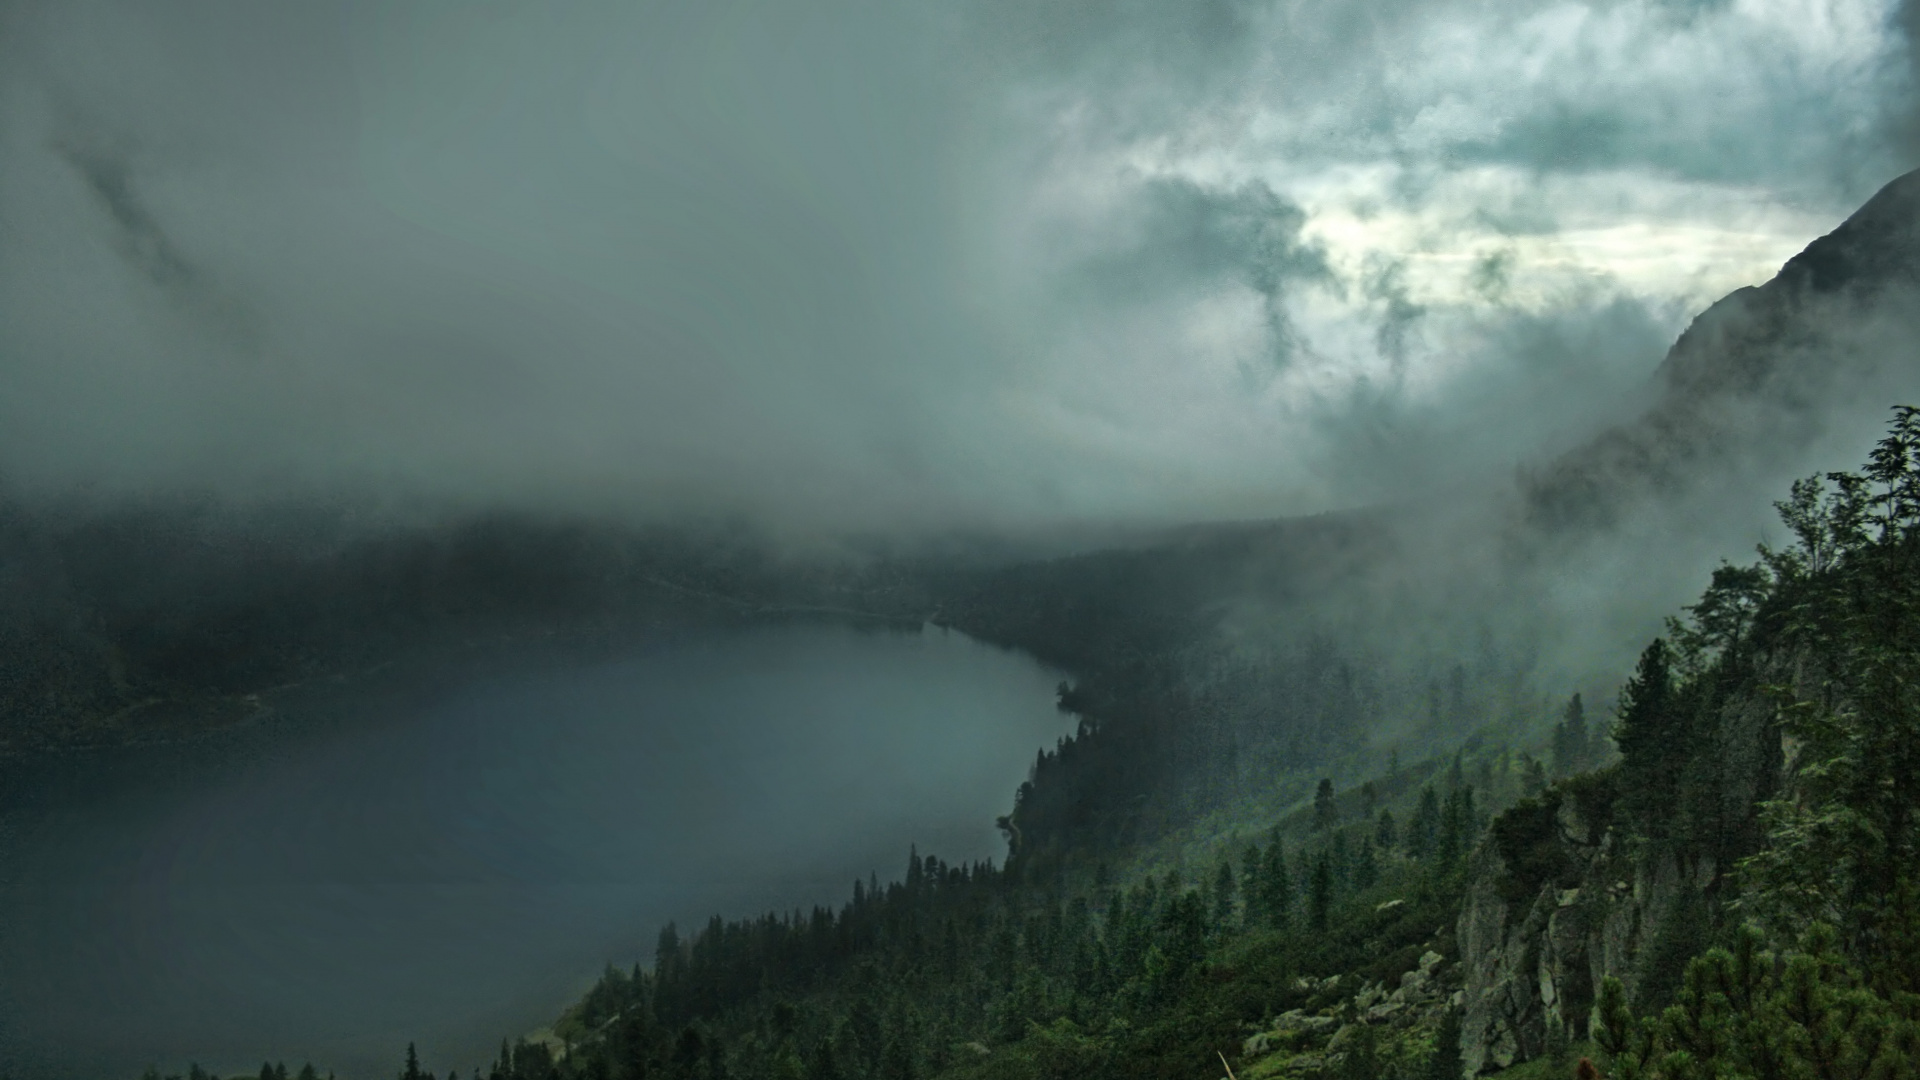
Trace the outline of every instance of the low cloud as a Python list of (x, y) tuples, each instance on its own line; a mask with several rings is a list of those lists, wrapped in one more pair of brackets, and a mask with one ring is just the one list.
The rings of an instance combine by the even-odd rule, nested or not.
[(62, 4), (11, 7), (0, 97), (0, 306), (0, 470), (17, 493), (215, 492), (234, 499), (355, 495), (421, 505), (512, 504), (745, 519), (811, 529), (930, 529), (1306, 513), (1504, 473), (1608, 419), (1694, 312), (1735, 286), (1756, 283), (1911, 160), (1911, 9), (1874, 0), (1584, 3), (1538, 0), (1497, 12), (1450, 0), (1412, 4), (1106, 3), (1044, 9), (986, 1), (958, 6), (583, 6), (561, 13), (500, 9), (249, 9)]

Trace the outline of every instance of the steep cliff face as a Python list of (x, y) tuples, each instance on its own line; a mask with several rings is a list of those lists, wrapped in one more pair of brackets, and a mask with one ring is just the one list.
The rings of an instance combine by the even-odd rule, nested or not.
[(1466, 1077), (1494, 1072), (1588, 1036), (1601, 979), (1613, 974), (1637, 1001), (1658, 1001), (1672, 986), (1686, 959), (1704, 943), (1719, 906), (1734, 887), (1733, 868), (1759, 843), (1758, 803), (1774, 796), (1782, 783), (1784, 754), (1768, 684), (1803, 681), (1796, 664), (1778, 659), (1756, 662), (1714, 712), (1712, 726), (1689, 759), (1706, 793), (1691, 809), (1657, 808), (1673, 819), (1650, 824), (1621, 809), (1625, 788), (1635, 782), (1618, 767), (1565, 780), (1500, 816), (1474, 855), (1457, 930), (1464, 979), (1460, 1043)]
[[(1757, 806), (1790, 782), (1769, 685), (1815, 688), (1802, 659), (1761, 654), (1698, 683), (1712, 705), (1699, 727), (1673, 733), (1670, 770), (1659, 788), (1621, 768), (1568, 780), (1502, 814), (1475, 855), (1457, 930), (1464, 981), (1461, 1046), (1466, 1076), (1495, 1072), (1587, 1035), (1601, 979), (1615, 975), (1641, 1008), (1661, 1003), (1735, 887), (1733, 869), (1763, 840)], [(1533, 478), (1527, 493), (1534, 518), (1577, 536), (1600, 533), (1635, 499), (1656, 494), (1676, 505), (1699, 505), (1689, 523), (1713, 516), (1712, 506), (1748, 503), (1748, 490), (1779, 489), (1772, 472), (1801, 473), (1805, 452), (1853, 406), (1911, 399), (1920, 374), (1913, 345), (1920, 294), (1920, 171), (1897, 178), (1836, 230), (1813, 243), (1764, 286), (1737, 291), (1701, 315), (1674, 346), (1655, 383), (1656, 404), (1632, 423), (1606, 432)], [(1657, 805), (1653, 790), (1677, 792), (1670, 805)]]
[(1722, 889), (1722, 868), (1710, 855), (1688, 859), (1669, 851), (1642, 857), (1628, 855), (1611, 831), (1587, 855), (1567, 887), (1551, 880), (1529, 895), (1513, 896), (1511, 872), (1496, 847), (1488, 845), (1475, 856), (1474, 877), (1458, 925), (1465, 981), (1461, 1035), (1463, 1063), (1467, 1077), (1491, 1072), (1546, 1054), (1557, 1044), (1586, 1038), (1601, 979), (1610, 973), (1624, 979), (1632, 993), (1644, 989), (1652, 966), (1644, 961), (1664, 947), (1684, 955), (1704, 906), (1704, 898)]

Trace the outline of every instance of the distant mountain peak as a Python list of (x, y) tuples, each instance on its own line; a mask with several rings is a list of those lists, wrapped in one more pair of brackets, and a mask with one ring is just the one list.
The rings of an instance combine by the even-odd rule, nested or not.
[(1816, 293), (1832, 293), (1858, 283), (1874, 289), (1896, 279), (1920, 280), (1920, 170), (1911, 171), (1891, 181), (1832, 232), (1816, 240), (1785, 264), (1772, 284), (1788, 289), (1803, 289)]
[[(1729, 471), (1740, 463), (1807, 471), (1804, 458), (1837, 416), (1866, 402), (1877, 408), (1920, 398), (1920, 302), (1905, 294), (1920, 284), (1920, 169), (1892, 180), (1833, 231), (1813, 241), (1764, 285), (1738, 289), (1702, 312), (1677, 339), (1654, 377), (1654, 402), (1633, 420), (1607, 428), (1521, 481), (1528, 520), (1551, 531), (1605, 527), (1637, 498), (1684, 499), (1702, 482), (1735, 483)], [(1770, 492), (1777, 477), (1750, 478)]]

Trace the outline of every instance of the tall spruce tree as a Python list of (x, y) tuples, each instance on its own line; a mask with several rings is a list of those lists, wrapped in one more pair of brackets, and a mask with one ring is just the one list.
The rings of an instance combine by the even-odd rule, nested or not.
[(1568, 776), (1583, 770), (1591, 764), (1592, 749), (1581, 696), (1577, 692), (1571, 698), (1564, 710), (1562, 719), (1554, 728), (1552, 741), (1553, 771), (1556, 776)]
[(1236, 880), (1231, 862), (1222, 858), (1216, 873), (1212, 893), (1212, 922), (1215, 927), (1223, 929), (1231, 926), (1236, 909)]
[(1333, 870), (1331, 852), (1326, 848), (1322, 848), (1313, 862), (1309, 885), (1308, 916), (1309, 929), (1317, 933), (1327, 929), (1333, 894)]
[(1457, 1009), (1449, 1009), (1444, 1016), (1436, 1038), (1434, 1050), (1427, 1059), (1420, 1075), (1422, 1080), (1461, 1080), (1463, 1069), (1460, 1042), (1460, 1017)]
[(1416, 858), (1424, 858), (1431, 854), (1438, 837), (1441, 821), (1439, 797), (1431, 785), (1423, 788), (1413, 817), (1407, 830), (1406, 843), (1408, 854)]
[(1363, 891), (1372, 887), (1378, 880), (1379, 873), (1378, 862), (1372, 837), (1363, 836), (1354, 859), (1352, 875), (1353, 886), (1356, 891)]
[(1312, 827), (1314, 831), (1325, 831), (1337, 825), (1339, 818), (1333, 785), (1330, 779), (1322, 778), (1318, 783), (1313, 802), (1313, 812)]
[(1666, 837), (1672, 824), (1670, 812), (1677, 800), (1677, 788), (1690, 748), (1674, 686), (1670, 652), (1664, 639), (1656, 637), (1640, 655), (1634, 674), (1622, 691), (1614, 738), (1621, 754), (1625, 796), (1623, 801), (1649, 836)]
[(1293, 885), (1283, 842), (1276, 836), (1267, 851), (1261, 876), (1262, 905), (1267, 927), (1277, 930), (1285, 930), (1290, 923), (1293, 903)]

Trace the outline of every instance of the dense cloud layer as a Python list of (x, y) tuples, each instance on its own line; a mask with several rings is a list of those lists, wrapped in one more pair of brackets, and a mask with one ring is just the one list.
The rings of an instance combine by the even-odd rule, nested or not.
[(11, 484), (31, 492), (343, 493), (448, 505), (497, 502), (730, 516), (811, 527), (930, 527), (1297, 513), (1430, 489), (1540, 457), (1623, 408), (1688, 317), (1725, 291), (1763, 279), (1909, 160), (1915, 145), (1906, 13), (1880, 0), (1700, 2), (1029, 4), (984, 0), (970, 4), (615, 4), (566, 8), (29, 4), (5, 9), (0, 94), (0, 461)]

